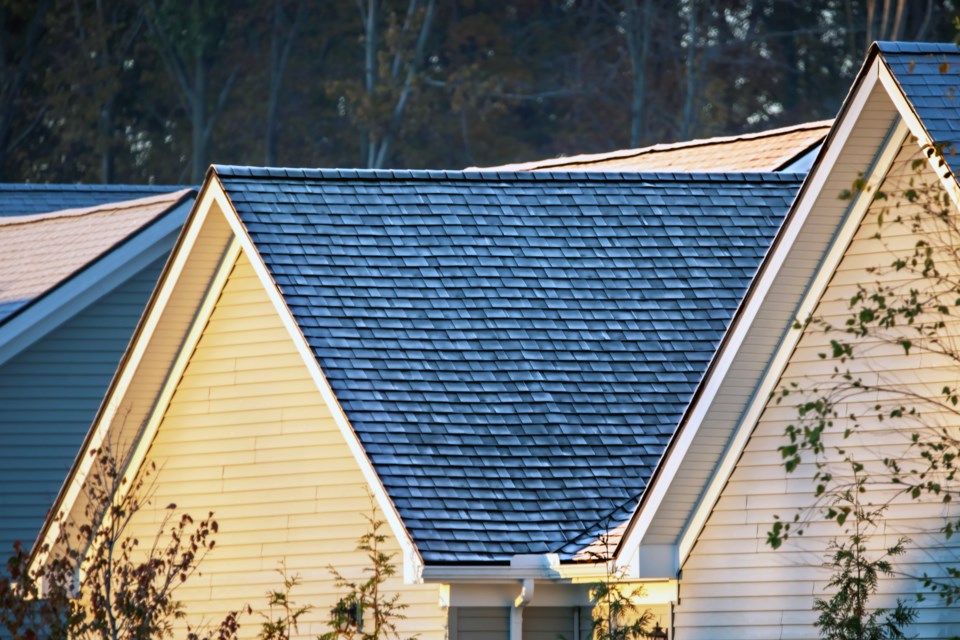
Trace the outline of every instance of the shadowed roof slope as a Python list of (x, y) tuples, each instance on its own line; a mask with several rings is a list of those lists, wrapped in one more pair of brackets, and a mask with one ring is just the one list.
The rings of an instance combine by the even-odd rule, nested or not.
[(142, 185), (101, 185), (0, 183), (0, 217), (26, 215), (70, 209), (90, 207), (178, 191), (185, 187), (174, 186)]
[(954, 44), (878, 42), (877, 46), (881, 54), (881, 58), (888, 66), (897, 83), (935, 144), (943, 145), (945, 158), (954, 174), (960, 173), (960, 121), (957, 116), (960, 87), (960, 46)]
[(567, 560), (612, 524), (628, 518), (801, 182), (793, 174), (589, 174), (318, 171), (214, 167), (220, 179), (426, 562), (506, 562), (513, 554), (557, 552)]
[(819, 145), (828, 133), (833, 120), (824, 120), (754, 133), (708, 138), (593, 154), (587, 154), (493, 167), (496, 170), (538, 171), (777, 171), (789, 165)]
[(22, 216), (0, 217), (0, 325), (15, 312), (118, 244), (181, 201), (192, 190), (182, 190), (171, 193), (84, 209), (76, 209)]

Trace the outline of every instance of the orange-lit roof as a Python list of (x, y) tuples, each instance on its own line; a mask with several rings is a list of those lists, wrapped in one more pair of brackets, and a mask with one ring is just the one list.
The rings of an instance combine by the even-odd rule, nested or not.
[(152, 221), (178, 203), (189, 190), (180, 190), (166, 194), (79, 209), (72, 209), (48, 213), (0, 218), (0, 319), (44, 293)]
[(587, 154), (484, 168), (480, 170), (519, 171), (595, 171), (628, 172), (654, 171), (701, 172), (776, 171), (794, 161), (824, 140), (833, 120), (824, 120), (753, 133), (709, 138), (594, 154)]

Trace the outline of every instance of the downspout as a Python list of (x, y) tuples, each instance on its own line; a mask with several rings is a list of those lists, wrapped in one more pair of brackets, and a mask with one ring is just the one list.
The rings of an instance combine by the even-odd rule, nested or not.
[(516, 599), (510, 613), (509, 640), (521, 640), (523, 627), (523, 610), (532, 600), (534, 596), (534, 580), (529, 578), (522, 580), (520, 594)]

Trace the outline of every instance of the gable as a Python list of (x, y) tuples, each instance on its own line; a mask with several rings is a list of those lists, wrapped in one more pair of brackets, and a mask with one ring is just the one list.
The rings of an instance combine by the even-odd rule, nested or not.
[(618, 552), (620, 562), (643, 575), (675, 575), (706, 517), (749, 434), (746, 425), (753, 424), (791, 348), (789, 329), (795, 318), (808, 315), (865, 209), (871, 196), (863, 194), (849, 202), (837, 196), (861, 176), (875, 182), (883, 177), (909, 131), (883, 81), (881, 65), (874, 50), (861, 71), (819, 157), (761, 267), (677, 431), (650, 487), (640, 502)]
[[(798, 509), (814, 505), (813, 465), (810, 460), (788, 475), (778, 448), (786, 443), (784, 428), (797, 421), (796, 397), (766, 402), (746, 444), (683, 565), (682, 599), (676, 610), (677, 633), (685, 638), (802, 637), (816, 619), (812, 599), (823, 596), (830, 572), (822, 566), (832, 537), (842, 534), (836, 524), (813, 519), (801, 537), (793, 536), (775, 551), (765, 543), (776, 514), (788, 521)], [(898, 597), (920, 610), (918, 622), (909, 629), (911, 637), (940, 638), (955, 635), (960, 619), (954, 606), (945, 606), (936, 596), (917, 603), (918, 583), (908, 576), (940, 575), (942, 561), (955, 559), (959, 544), (937, 535), (946, 515), (959, 511), (937, 499), (914, 501), (908, 498), (896, 501), (884, 514), (882, 523), (868, 543), (876, 558), (902, 536), (912, 538), (905, 556), (893, 560), (898, 579), (881, 579), (879, 594), (871, 600), (871, 606), (895, 606)], [(813, 314), (841, 327), (850, 312), (850, 300), (859, 282), (874, 282), (879, 277), (867, 269), (891, 263), (890, 247), (912, 247), (920, 237), (899, 225), (885, 224), (882, 241), (878, 239), (877, 213), (889, 206), (887, 201), (875, 201), (854, 233)], [(956, 380), (956, 362), (877, 345), (860, 350), (850, 369), (875, 384), (879, 380), (922, 395)], [(886, 456), (897, 456), (905, 467), (910, 464), (907, 445), (912, 428), (887, 422), (866, 421), (855, 436), (842, 442), (837, 432), (824, 438), (832, 445), (841, 445), (876, 478), (883, 473), (879, 460)], [(837, 361), (817, 355), (829, 349), (829, 336), (815, 326), (804, 331), (776, 383), (776, 389), (795, 383), (802, 389), (830, 378)], [(922, 156), (920, 147), (910, 138), (905, 140), (879, 189), (888, 194), (902, 193), (916, 177), (910, 162)], [(864, 501), (880, 502), (888, 488), (879, 480), (870, 486)], [(902, 272), (883, 275), (883, 283), (893, 286), (908, 284), (909, 278)], [(921, 183), (939, 186), (936, 174), (924, 164)], [(909, 221), (916, 209), (903, 202), (895, 211)], [(960, 323), (955, 319), (940, 335), (960, 336)], [(852, 401), (842, 411), (859, 412)], [(842, 477), (843, 464), (830, 469)], [(859, 399), (870, 407), (877, 399)]]
[[(357, 539), (367, 530), (364, 516), (372, 513), (367, 481), (249, 260), (241, 253), (228, 269), (229, 274), (167, 404), (151, 442), (138, 444), (146, 450), (141, 468), (158, 465), (151, 479), (155, 507), (175, 503), (179, 511), (198, 516), (212, 510), (219, 525), (215, 550), (203, 561), (199, 572), (177, 594), (186, 603), (190, 621), (220, 619), (224, 613), (247, 603), (263, 609), (264, 593), (281, 585), (277, 570), (283, 561), (291, 574), (299, 574), (302, 580), (293, 597), (314, 606), (301, 620), (300, 633), (316, 636), (336, 599), (330, 565), (352, 578), (361, 579), (366, 554), (354, 551)], [(405, 585), (400, 575), (386, 585), (410, 606), (402, 634), (442, 639), (445, 621), (437, 586)], [(164, 510), (151, 508), (140, 511), (131, 523), (131, 531), (142, 540), (152, 540)], [(387, 531), (386, 551), (397, 554), (396, 564), (403, 563), (399, 541)]]
[(772, 175), (615, 174), (610, 176), (380, 172), (319, 172), (217, 167), (217, 174), (405, 524), (427, 562), (507, 562), (514, 554), (557, 553), (566, 559), (629, 514), (795, 191), (798, 178)]
[(35, 343), (0, 365), (0, 514), (0, 550), (9, 551), (14, 540), (21, 540), (28, 549), (36, 538), (45, 516), (73, 462), (164, 264), (165, 257), (154, 261), (45, 336), (44, 340)]

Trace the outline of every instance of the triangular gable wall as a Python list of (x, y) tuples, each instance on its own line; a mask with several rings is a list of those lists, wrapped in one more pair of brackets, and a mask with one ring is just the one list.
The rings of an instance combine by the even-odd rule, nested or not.
[[(830, 596), (824, 591), (830, 572), (823, 567), (832, 537), (843, 535), (835, 523), (812, 521), (802, 537), (793, 536), (777, 551), (765, 543), (775, 515), (790, 521), (798, 508), (813, 506), (813, 466), (809, 461), (792, 473), (786, 473), (778, 447), (785, 444), (784, 428), (797, 420), (796, 399), (789, 398), (781, 404), (769, 400), (682, 568), (681, 600), (675, 611), (676, 634), (686, 639), (809, 637), (817, 615), (812, 609), (814, 598)], [(935, 498), (917, 502), (904, 497), (891, 506), (868, 546), (877, 557), (904, 535), (912, 540), (905, 556), (893, 560), (898, 573), (910, 575), (939, 575), (943, 561), (956, 559), (960, 542), (946, 543), (938, 532), (947, 515), (959, 512)], [(858, 283), (876, 280), (869, 268), (888, 265), (892, 258), (888, 247), (909, 251), (919, 237), (900, 226), (885, 225), (882, 240), (878, 240), (877, 214), (890, 204), (880, 200), (869, 206), (813, 314), (841, 327), (849, 314), (849, 303)], [(900, 348), (872, 347), (849, 365), (872, 384), (878, 379), (924, 393), (956, 382), (956, 363), (926, 354), (906, 354)], [(911, 637), (938, 638), (954, 636), (960, 628), (960, 612), (932, 597), (919, 605), (914, 601), (921, 584), (907, 577), (881, 580), (880, 593), (870, 602), (874, 606), (895, 606), (897, 598), (921, 608), (918, 623), (910, 628)], [(802, 390), (814, 381), (828, 380), (837, 362), (817, 355), (829, 351), (830, 336), (814, 326), (804, 332), (775, 388), (797, 383)], [(829, 440), (868, 465), (868, 473), (883, 473), (878, 459), (903, 455), (912, 430), (905, 431), (888, 422), (867, 423), (851, 441)], [(917, 142), (910, 137), (897, 147), (898, 154), (879, 190), (888, 194), (902, 193), (917, 176), (910, 163), (923, 155)], [(941, 188), (936, 174), (924, 163), (923, 182)], [(864, 498), (878, 503), (889, 490), (875, 489)], [(886, 284), (908, 282), (903, 273), (883, 278)], [(895, 212), (910, 220), (912, 208), (902, 204)], [(960, 336), (960, 321), (955, 321), (945, 334)]]
[[(420, 581), (421, 562), (415, 548), (324, 378), (274, 284), (215, 175), (211, 173), (188, 221), (139, 327), (122, 361), (105, 400), (42, 531), (39, 542), (50, 544), (58, 534), (57, 514), (64, 514), (73, 521), (81, 520), (86, 507), (83, 484), (92, 464), (86, 452), (108, 444), (133, 476), (141, 467), (144, 458), (238, 255), (244, 255), (257, 275), (267, 297), (309, 371), (319, 398), (329, 409), (356, 464), (360, 467), (379, 508), (403, 550), (402, 558), (403, 576), (408, 583)], [(35, 548), (34, 563), (44, 561), (39, 544)]]
[[(193, 622), (216, 619), (246, 603), (263, 608), (264, 593), (282, 584), (277, 570), (284, 562), (289, 573), (300, 575), (302, 582), (293, 595), (298, 602), (309, 603), (315, 608), (300, 620), (300, 633), (313, 636), (324, 631), (323, 622), (338, 597), (328, 567), (333, 566), (351, 578), (362, 579), (366, 553), (352, 551), (358, 538), (368, 529), (364, 518), (372, 509), (367, 482), (253, 267), (242, 251), (227, 270), (228, 276), (159, 423), (141, 469), (157, 468), (150, 481), (156, 489), (152, 501), (158, 508), (174, 502), (179, 510), (200, 517), (213, 510), (219, 525), (216, 548), (201, 565), (201, 575), (195, 576), (178, 592)], [(401, 633), (426, 638), (443, 638), (446, 615), (439, 605), (438, 586), (404, 585), (401, 575), (390, 580), (387, 587), (410, 606)], [(141, 540), (151, 540), (163, 515), (163, 509), (138, 512), (130, 529)], [(383, 549), (400, 557), (402, 548), (392, 535)]]

